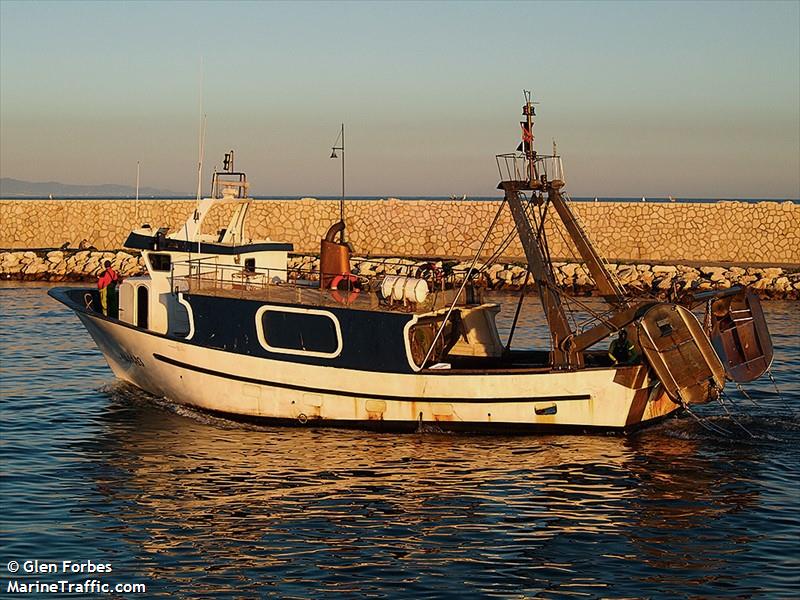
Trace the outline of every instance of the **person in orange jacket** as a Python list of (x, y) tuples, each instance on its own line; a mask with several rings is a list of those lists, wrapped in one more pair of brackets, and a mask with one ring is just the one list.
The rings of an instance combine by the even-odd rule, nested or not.
[(118, 317), (118, 293), (117, 286), (121, 283), (122, 279), (118, 273), (113, 269), (108, 259), (104, 263), (105, 271), (99, 276), (97, 285), (100, 292), (101, 305), (103, 314), (107, 316)]

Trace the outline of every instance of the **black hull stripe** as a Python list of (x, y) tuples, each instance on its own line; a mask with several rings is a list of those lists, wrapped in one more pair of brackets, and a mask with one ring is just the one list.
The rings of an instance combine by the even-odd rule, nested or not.
[(467, 434), (492, 434), (509, 435), (552, 434), (590, 435), (599, 433), (624, 435), (631, 434), (671, 418), (679, 418), (682, 409), (676, 406), (675, 410), (666, 415), (625, 427), (532, 423), (476, 422), (448, 421), (422, 421), (360, 420), (317, 419), (311, 418), (303, 424), (298, 419), (244, 415), (193, 407), (193, 409), (221, 418), (236, 422), (259, 425), (306, 428), (354, 429), (386, 433), (421, 433), (432, 434), (448, 432)]
[[(198, 242), (168, 238), (164, 238), (162, 243), (157, 244), (155, 233), (150, 236), (131, 232), (124, 243), (125, 248), (145, 250), (183, 252), (198, 252)], [(272, 242), (264, 242), (232, 246), (209, 242), (200, 242), (200, 253), (227, 255), (235, 255), (252, 252), (265, 251), (293, 251), (292, 243)]]
[(577, 395), (550, 396), (517, 398), (412, 398), (405, 396), (399, 396), (375, 394), (329, 389), (324, 389), (270, 381), (222, 372), (186, 363), (155, 353), (152, 356), (157, 360), (181, 368), (226, 379), (249, 383), (299, 391), (351, 397), (355, 396), (371, 399), (410, 402), (421, 401), (439, 403), (468, 403), (481, 404), (504, 403), (537, 402), (570, 401), (590, 400), (591, 396), (587, 394)]

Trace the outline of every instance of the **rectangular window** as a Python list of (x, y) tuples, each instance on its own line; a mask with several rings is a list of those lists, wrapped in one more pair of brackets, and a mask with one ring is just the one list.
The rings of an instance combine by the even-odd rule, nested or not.
[(331, 358), (337, 356), (341, 350), (341, 335), (338, 322), (332, 314), (326, 311), (315, 311), (300, 309), (291, 310), (274, 307), (262, 307), (257, 314), (260, 341), (265, 348), (273, 352), (327, 357)]
[(148, 258), (153, 271), (158, 271), (160, 272), (167, 271), (167, 272), (171, 270), (171, 258), (169, 254), (149, 254)]
[(244, 270), (249, 273), (254, 273), (256, 270), (256, 259), (254, 258), (247, 258), (244, 262)]

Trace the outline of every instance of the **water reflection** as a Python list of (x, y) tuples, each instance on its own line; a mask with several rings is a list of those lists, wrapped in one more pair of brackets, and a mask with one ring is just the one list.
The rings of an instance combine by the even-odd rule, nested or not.
[(600, 594), (609, 583), (621, 594), (620, 579), (629, 581), (630, 594), (668, 581), (690, 587), (704, 584), (698, 573), (709, 568), (723, 574), (731, 554), (753, 537), (747, 530), (723, 531), (708, 537), (694, 534), (738, 511), (745, 511), (759, 502), (758, 488), (748, 483), (758, 465), (752, 454), (746, 462), (700, 449), (707, 441), (672, 434), (697, 427), (680, 420), (638, 437), (592, 437), (486, 438), (432, 434), (398, 436), (342, 431), (245, 427), (153, 401), (134, 389), (118, 383), (107, 391), (112, 400), (104, 417), (104, 434), (86, 444), (98, 460), (91, 476), (119, 522), (119, 533), (138, 539), (139, 558), (158, 557), (158, 576), (166, 589), (179, 590), (189, 583), (203, 593), (221, 592), (234, 578), (239, 593), (257, 593), (265, 578), (273, 578), (277, 590), (353, 591), (392, 595), (392, 584), (411, 586), (406, 592), (430, 590), (438, 578), (457, 576), (472, 589), (499, 594), (562, 592)]
[[(671, 421), (633, 437), (487, 437), (433, 434), (383, 435), (347, 431), (245, 427), (175, 407), (113, 381), (108, 368), (75, 317), (45, 296), (46, 285), (0, 286), (0, 370), (1, 546), (9, 557), (110, 560), (119, 579), (148, 582), (148, 596), (316, 597), (331, 594), (404, 598), (455, 596), (552, 597), (799, 596), (796, 556), (800, 555), (800, 520), (797, 513), (797, 481), (800, 476), (800, 355), (797, 344), (800, 303), (769, 303), (767, 312), (776, 348), (775, 376), (784, 394), (779, 398), (768, 380), (749, 387), (758, 407), (731, 391), (740, 420), (755, 436), (750, 439), (713, 403), (699, 410), (703, 417), (736, 433), (731, 439), (711, 433), (689, 418)], [(524, 330), (514, 336), (520, 346), (537, 346), (538, 309), (532, 300), (523, 309)]]

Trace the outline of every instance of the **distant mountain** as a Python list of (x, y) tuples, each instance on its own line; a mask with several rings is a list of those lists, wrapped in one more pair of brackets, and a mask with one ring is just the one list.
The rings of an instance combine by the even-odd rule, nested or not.
[[(76, 185), (57, 182), (33, 182), (0, 177), (0, 198), (46, 198), (51, 195), (55, 198), (98, 198), (135, 197), (136, 189), (132, 186), (112, 184), (90, 185)], [(139, 194), (141, 198), (154, 197), (180, 197), (187, 194), (178, 194), (173, 191), (148, 187), (140, 187)]]

